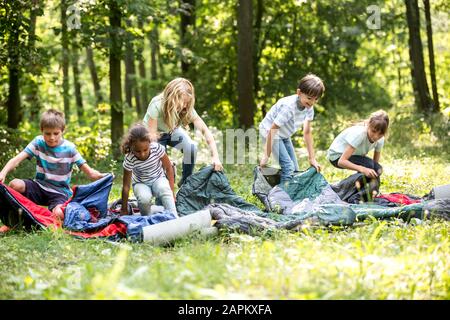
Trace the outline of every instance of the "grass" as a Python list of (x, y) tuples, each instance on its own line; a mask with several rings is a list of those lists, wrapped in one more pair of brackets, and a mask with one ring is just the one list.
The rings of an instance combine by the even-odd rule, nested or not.
[[(374, 220), (349, 228), (305, 228), (296, 233), (283, 231), (257, 236), (250, 236), (222, 231), (219, 235), (208, 239), (201, 238), (195, 234), (165, 247), (155, 247), (145, 243), (113, 243), (102, 240), (77, 240), (58, 230), (40, 230), (30, 233), (15, 231), (0, 237), (0, 298), (5, 299), (445, 299), (450, 299), (450, 223), (445, 221), (425, 221), (415, 220), (407, 224), (400, 220), (382, 221)], [(381, 191), (386, 193), (396, 191), (423, 196), (435, 186), (448, 183), (450, 170), (447, 153), (411, 156), (403, 156), (390, 145), (382, 154), (384, 170)], [(236, 192), (247, 200), (262, 208), (261, 204), (251, 193), (252, 173), (253, 165), (226, 166), (226, 174)], [(345, 177), (351, 172), (336, 169), (327, 163), (323, 152), (318, 151), (318, 160), (323, 166), (323, 175), (332, 183)], [(117, 176), (110, 195), (110, 200), (119, 198), (121, 189), (120, 164), (116, 164)], [(34, 166), (30, 162), (13, 174), (17, 176), (24, 175)], [(302, 169), (307, 169), (305, 151), (299, 150), (299, 162)], [(82, 184), (88, 182), (79, 172), (73, 176), (73, 183)]]

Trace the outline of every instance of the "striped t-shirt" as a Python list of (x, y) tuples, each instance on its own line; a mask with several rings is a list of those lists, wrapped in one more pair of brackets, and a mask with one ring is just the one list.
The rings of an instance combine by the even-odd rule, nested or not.
[(150, 145), (150, 153), (149, 157), (145, 160), (140, 160), (131, 152), (126, 155), (123, 164), (123, 168), (128, 171), (132, 171), (132, 179), (133, 183), (151, 183), (155, 181), (159, 178), (165, 175), (162, 166), (161, 158), (165, 155), (165, 150), (163, 146), (153, 141)]
[(47, 145), (42, 135), (41, 135), (32, 140), (23, 151), (29, 155), (29, 159), (35, 157), (37, 161), (36, 166), (36, 174), (35, 181), (40, 184), (43, 189), (50, 192), (56, 192), (71, 197), (72, 193), (70, 186), (71, 176), (74, 163), (79, 167), (86, 163), (85, 161), (77, 150), (74, 144), (64, 139), (62, 141), (57, 147), (51, 147)]

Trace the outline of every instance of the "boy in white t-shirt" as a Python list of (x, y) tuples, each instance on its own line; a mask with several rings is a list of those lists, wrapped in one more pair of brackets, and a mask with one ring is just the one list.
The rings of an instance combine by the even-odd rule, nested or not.
[(304, 139), (308, 153), (309, 163), (320, 172), (320, 166), (315, 158), (313, 144), (311, 123), (314, 117), (314, 110), (313, 106), (322, 95), (325, 89), (323, 82), (320, 78), (312, 74), (308, 74), (300, 80), (296, 94), (282, 98), (271, 108), (259, 126), (259, 130), (264, 146), (264, 152), (260, 161), (260, 167), (266, 166), (272, 151), (281, 168), (280, 179), (280, 185), (290, 180), (294, 172), (299, 170), (299, 168), (291, 138), (292, 135), (303, 126), (304, 135)]

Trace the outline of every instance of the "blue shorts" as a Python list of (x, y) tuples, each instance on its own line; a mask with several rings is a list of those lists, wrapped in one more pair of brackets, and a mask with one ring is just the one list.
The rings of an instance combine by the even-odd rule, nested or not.
[(68, 196), (55, 192), (50, 192), (42, 188), (36, 181), (28, 179), (23, 179), (25, 186), (25, 191), (23, 195), (35, 203), (39, 205), (47, 206), (50, 211), (54, 209), (57, 205), (65, 203), (68, 199)]

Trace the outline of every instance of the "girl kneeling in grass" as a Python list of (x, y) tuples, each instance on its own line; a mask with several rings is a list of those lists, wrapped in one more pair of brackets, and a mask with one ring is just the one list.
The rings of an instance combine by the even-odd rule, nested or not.
[[(346, 129), (337, 136), (332, 143), (327, 153), (327, 157), (334, 167), (340, 168), (354, 170), (363, 174), (369, 178), (378, 178), (382, 172), (382, 168), (379, 162), (381, 154), (381, 150), (384, 145), (384, 136), (386, 135), (389, 125), (389, 117), (385, 111), (381, 110), (372, 113), (370, 117), (361, 123)], [(373, 160), (366, 156), (368, 152), (374, 148)]]
[(157, 143), (151, 141), (150, 133), (146, 126), (142, 124), (137, 124), (132, 127), (124, 138), (121, 149), (125, 156), (123, 164), (123, 170), (122, 205), (121, 214), (128, 214), (127, 210), (130, 182), (132, 181), (133, 192), (137, 199), (141, 215), (148, 215), (151, 211), (151, 202), (152, 196), (158, 197), (165, 209), (171, 211), (174, 215), (178, 217), (175, 204), (174, 181), (174, 175), (171, 161), (165, 152), (164, 147)]

